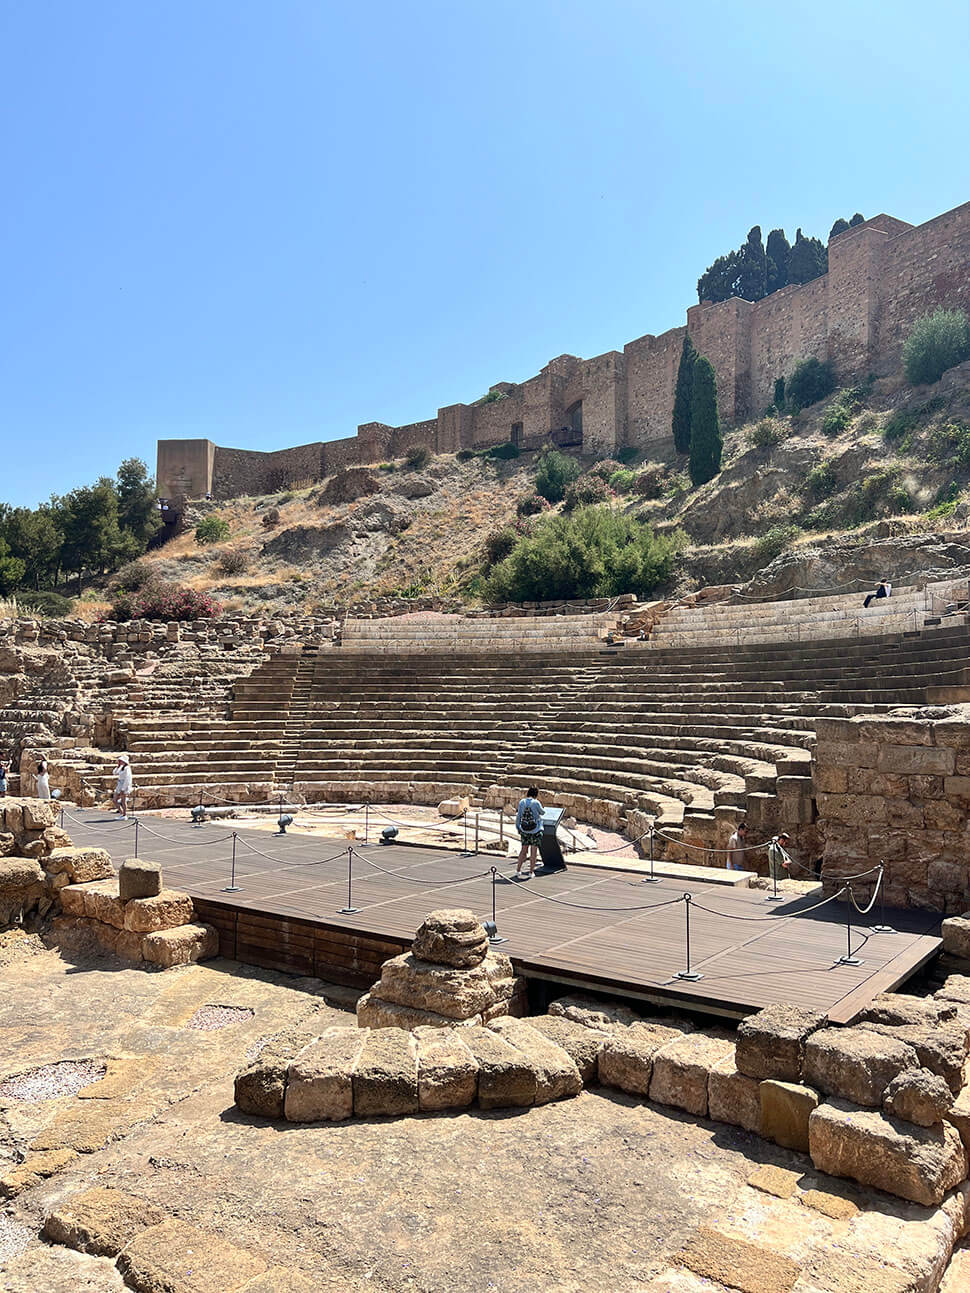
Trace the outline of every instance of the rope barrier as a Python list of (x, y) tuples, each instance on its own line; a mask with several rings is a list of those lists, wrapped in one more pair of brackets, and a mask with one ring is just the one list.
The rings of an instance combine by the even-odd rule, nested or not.
[(574, 903), (561, 899), (554, 898), (534, 888), (530, 893), (542, 900), (576, 909), (592, 911), (617, 912), (632, 912), (647, 911), (680, 903), (686, 899), (682, 896), (657, 904), (651, 904), (628, 907), (613, 907)]
[[(428, 879), (412, 879), (397, 872), (390, 871), (376, 863), (355, 848), (351, 848), (351, 853), (369, 866), (392, 878), (409, 883), (428, 887)], [(455, 879), (439, 880), (438, 883), (447, 884), (457, 884), (484, 877), (490, 874), (490, 870)]]
[(768, 922), (788, 919), (809, 914), (840, 897), (845, 893), (848, 886), (844, 886), (838, 892), (810, 907), (794, 912), (770, 916), (749, 917), (713, 910), (693, 901), (694, 908), (716, 916), (720, 916), (726, 919), (740, 920), (751, 922)]
[(877, 879), (872, 895), (868, 904), (864, 908), (859, 906), (852, 890), (851, 885), (846, 886), (848, 889), (850, 901), (860, 915), (865, 915), (869, 913), (875, 905), (876, 899), (880, 891), (884, 872), (880, 866), (880, 873)]

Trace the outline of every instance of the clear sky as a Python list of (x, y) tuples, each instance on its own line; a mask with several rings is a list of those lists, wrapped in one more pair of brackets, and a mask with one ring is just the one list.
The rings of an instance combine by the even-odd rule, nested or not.
[(265, 449), (352, 435), (359, 421), (410, 422), (453, 402), (475, 400), (498, 380), (523, 381), (561, 352), (590, 356), (682, 322), (699, 275), (717, 254), (739, 244), (753, 223), (826, 236), (835, 217), (887, 212), (917, 224), (969, 199), (970, 7), (965, 0), (862, 0), (667, 4), (632, 0), (0, 0), (0, 143), (5, 195), (0, 213), (3, 307), (0, 318), (0, 500), (31, 504), (113, 471), (133, 453), (154, 466), (155, 438), (206, 436), (221, 444)]

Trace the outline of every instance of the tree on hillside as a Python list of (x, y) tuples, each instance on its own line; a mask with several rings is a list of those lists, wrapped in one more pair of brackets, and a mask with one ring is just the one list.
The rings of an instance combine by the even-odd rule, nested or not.
[(935, 383), (950, 368), (970, 357), (970, 321), (965, 311), (941, 309), (917, 319), (903, 347), (903, 363), (907, 380), (913, 385)]
[(22, 582), (24, 574), (24, 564), (19, 558), (12, 556), (7, 541), (0, 536), (0, 595), (6, 596), (16, 591)]
[(855, 227), (865, 222), (865, 218), (862, 214), (857, 212), (853, 216), (849, 221), (850, 227)]
[(106, 569), (138, 555), (144, 548), (130, 532), (120, 530), (118, 514), (118, 499), (114, 483), (110, 478), (101, 477), (94, 486), (79, 487), (59, 501), (64, 539), (62, 551), (64, 568), (73, 571), (77, 576), (80, 593), (82, 571), (87, 570), (104, 574)]
[(745, 243), (740, 251), (737, 285), (737, 295), (748, 301), (756, 301), (762, 299), (767, 293), (767, 260), (760, 226), (754, 226), (749, 232)]
[(791, 254), (791, 248), (783, 229), (774, 229), (769, 233), (766, 245), (767, 271), (767, 288), (769, 294), (789, 284), (789, 266)]
[(700, 485), (713, 478), (720, 470), (722, 442), (717, 409), (717, 396), (716, 377), (713, 366), (706, 357), (699, 355), (694, 365), (691, 416), (691, 434), (689, 472), (695, 486)]
[(0, 521), (0, 532), (10, 549), (11, 555), (19, 559), (24, 565), (23, 583), (37, 590), (51, 586), (56, 583), (60, 567), (63, 536), (59, 528), (54, 510), (50, 505), (43, 505), (35, 509), (20, 507), (7, 510)]
[(735, 251), (718, 257), (699, 279), (697, 284), (698, 300), (716, 302), (727, 300), (736, 293), (735, 289), (738, 277), (740, 256), (739, 252)]
[(833, 224), (828, 237), (829, 243), (835, 237), (840, 234), (847, 231), (850, 227), (849, 222), (842, 218), (838, 218)]
[(800, 228), (796, 231), (796, 238), (792, 248), (789, 266), (789, 283), (803, 284), (811, 281), (828, 271), (827, 248), (815, 237), (805, 238)]
[(698, 354), (688, 334), (685, 332), (676, 385), (672, 417), (672, 429), (675, 447), (678, 453), (686, 454), (690, 451), (691, 431), (691, 406), (693, 382), (693, 369)]
[(118, 523), (121, 529), (129, 532), (144, 545), (161, 524), (154, 481), (148, 474), (145, 463), (137, 458), (129, 458), (121, 463), (117, 472)]

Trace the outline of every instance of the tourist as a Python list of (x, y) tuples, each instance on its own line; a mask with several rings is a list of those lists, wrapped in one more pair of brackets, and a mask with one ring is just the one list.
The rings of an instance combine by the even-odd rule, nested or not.
[(728, 842), (727, 869), (740, 870), (745, 870), (745, 859), (744, 855), (747, 836), (747, 827), (745, 821), (740, 821)]
[(538, 846), (542, 833), (542, 818), (544, 811), (542, 804), (538, 799), (538, 788), (532, 785), (527, 791), (525, 797), (519, 801), (516, 817), (516, 829), (522, 842), (516, 865), (515, 878), (520, 878), (521, 869), (529, 853), (529, 870), (527, 878), (534, 875), (538, 852)]
[(786, 849), (790, 836), (785, 832), (781, 832), (777, 837), (773, 838), (768, 847), (768, 853), (769, 875), (775, 880), (788, 878), (790, 869), (794, 864)]
[(49, 772), (48, 763), (45, 756), (41, 756), (40, 760), (37, 765), (36, 776), (36, 797), (40, 799), (49, 800), (51, 796), (49, 781)]
[(5, 796), (7, 792), (7, 772), (5, 764), (0, 761), (0, 796)]
[(129, 760), (127, 755), (122, 754), (118, 757), (115, 769), (116, 785), (112, 797), (112, 801), (119, 815), (127, 816), (128, 799), (133, 789), (132, 774)]
[(881, 580), (874, 591), (866, 596), (863, 603), (864, 608), (867, 608), (872, 600), (889, 597), (891, 586), (886, 580)]

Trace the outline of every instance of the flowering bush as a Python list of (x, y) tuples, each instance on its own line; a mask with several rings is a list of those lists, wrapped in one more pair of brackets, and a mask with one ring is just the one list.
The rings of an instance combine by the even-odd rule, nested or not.
[(580, 506), (596, 505), (604, 502), (610, 497), (611, 491), (609, 486), (599, 475), (587, 474), (565, 487), (564, 506), (567, 511)]
[(520, 497), (517, 506), (517, 513), (520, 517), (534, 515), (550, 509), (551, 505), (548, 500), (536, 493)]
[(221, 612), (221, 606), (209, 594), (171, 584), (157, 584), (138, 592), (121, 592), (114, 600), (107, 618), (118, 621), (137, 619), (165, 621), (181, 621), (215, 617)]

